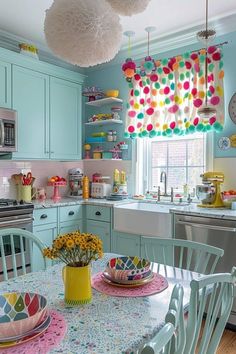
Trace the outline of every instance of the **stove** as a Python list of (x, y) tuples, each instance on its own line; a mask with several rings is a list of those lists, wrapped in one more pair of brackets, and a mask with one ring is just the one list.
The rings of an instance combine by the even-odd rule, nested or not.
[[(32, 232), (33, 220), (33, 211), (34, 205), (31, 203), (27, 203), (23, 201), (18, 201), (14, 199), (0, 199), (0, 229), (6, 229), (13, 228), (26, 230)], [(13, 269), (13, 264), (15, 263), (19, 272), (18, 271), (19, 276), (22, 272), (23, 266), (21, 254), (21, 242), (23, 242), (25, 257), (25, 266), (28, 272), (30, 269), (30, 257), (31, 247), (29, 242), (24, 239), (21, 241), (20, 237), (14, 237), (14, 246), (12, 246), (13, 239), (11, 239), (10, 235), (4, 235), (2, 238), (2, 242), (0, 250), (0, 281), (3, 280), (3, 271), (1, 259), (2, 253), (4, 251), (5, 258), (6, 262), (5, 263), (7, 271), (8, 277), (14, 276)]]
[(17, 200), (13, 199), (0, 199), (0, 229), (8, 227), (23, 228), (22, 226), (22, 222), (26, 222), (30, 224), (28, 228), (24, 227), (24, 229), (26, 229), (30, 231), (32, 231), (33, 212), (34, 205), (31, 203), (27, 203), (22, 200), (18, 202)]
[(14, 211), (21, 210), (21, 211), (25, 210), (32, 211), (34, 207), (32, 203), (28, 203), (23, 201), (23, 200), (18, 201), (15, 199), (8, 199), (0, 198), (0, 216), (5, 211)]

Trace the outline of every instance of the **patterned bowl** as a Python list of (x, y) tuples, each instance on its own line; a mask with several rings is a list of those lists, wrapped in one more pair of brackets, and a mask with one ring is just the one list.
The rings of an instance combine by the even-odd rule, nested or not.
[(115, 281), (123, 280), (130, 281), (141, 279), (145, 278), (148, 274), (150, 274), (149, 270), (150, 268), (150, 262), (145, 259), (140, 258), (136, 256), (135, 257), (125, 256), (123, 257), (119, 257), (110, 259), (108, 263), (105, 271), (109, 274), (111, 278)]
[(45, 317), (47, 313), (47, 302), (46, 298), (41, 295), (33, 293), (19, 293), (11, 292), (13, 293), (0, 294), (0, 339), (20, 335), (32, 329), (40, 323)]

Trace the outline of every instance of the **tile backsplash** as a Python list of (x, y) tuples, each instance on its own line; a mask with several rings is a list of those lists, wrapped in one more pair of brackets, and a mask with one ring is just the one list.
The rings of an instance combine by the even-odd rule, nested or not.
[[(105, 176), (111, 176), (109, 183), (113, 184), (113, 172), (115, 168), (126, 171), (128, 188), (129, 193), (133, 193), (132, 188), (133, 184), (132, 177), (132, 166), (131, 161), (104, 161), (100, 160), (92, 161), (76, 161), (72, 162), (50, 161), (9, 161), (5, 160), (0, 162), (0, 198), (16, 198), (17, 194), (16, 187), (11, 178), (12, 174), (18, 174), (22, 172), (30, 171), (35, 178), (34, 187), (46, 187), (47, 185), (47, 180), (49, 176), (58, 175), (67, 178), (68, 176), (68, 169), (73, 168), (81, 168), (86, 175), (88, 175), (91, 181), (92, 173), (98, 172)], [(60, 193), (62, 197), (68, 195), (69, 189), (68, 187), (60, 187)], [(47, 187), (46, 192), (49, 199), (53, 193), (53, 187)]]
[[(79, 168), (83, 169), (83, 161), (68, 162), (46, 161), (0, 161), (0, 198), (16, 198), (16, 187), (14, 183), (11, 179), (11, 174), (18, 174), (24, 170), (31, 170), (32, 174), (35, 178), (34, 187), (46, 187), (47, 185), (47, 180), (49, 176), (58, 175), (67, 178), (68, 173), (68, 169), (73, 168)], [(61, 195), (63, 196), (67, 195), (68, 191), (68, 187), (62, 187), (60, 190)], [(51, 197), (53, 192), (52, 187), (47, 187), (47, 197)]]

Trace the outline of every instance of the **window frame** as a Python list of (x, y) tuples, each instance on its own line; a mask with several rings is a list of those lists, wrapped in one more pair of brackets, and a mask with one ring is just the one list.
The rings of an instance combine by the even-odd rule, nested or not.
[[(151, 143), (152, 139), (149, 138), (145, 139), (137, 139), (136, 143), (134, 147), (135, 151), (136, 162), (135, 175), (135, 194), (145, 194), (147, 190), (150, 190), (152, 174), (151, 167), (149, 171), (149, 166), (151, 166)], [(205, 134), (205, 156), (206, 170), (209, 171), (213, 170), (213, 141), (214, 133), (213, 132)], [(184, 137), (176, 137), (176, 139), (163, 137), (156, 138), (161, 141), (161, 140), (165, 141), (185, 139), (187, 138), (183, 136)], [(189, 138), (194, 137), (194, 136), (189, 136)]]

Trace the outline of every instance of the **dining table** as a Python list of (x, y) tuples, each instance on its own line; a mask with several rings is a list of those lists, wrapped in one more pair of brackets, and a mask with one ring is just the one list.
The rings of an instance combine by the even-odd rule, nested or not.
[[(31, 273), (7, 280), (0, 283), (0, 294), (13, 291), (38, 293), (46, 297), (49, 309), (58, 313), (64, 318), (66, 325), (66, 329), (64, 337), (56, 347), (50, 349), (48, 353), (79, 354), (103, 354), (107, 353), (118, 354), (126, 354), (137, 353), (145, 342), (151, 338), (163, 327), (170, 300), (173, 287), (178, 283), (182, 285), (184, 290), (184, 307), (187, 308), (190, 297), (190, 280), (199, 278), (202, 275), (190, 271), (161, 264), (152, 263), (152, 270), (162, 275), (168, 281), (168, 287), (158, 293), (148, 296), (133, 297), (111, 296), (94, 289), (92, 291), (92, 300), (90, 303), (77, 306), (69, 306), (64, 301), (64, 287), (62, 277), (62, 269), (64, 264), (60, 263), (49, 267), (45, 270)], [(105, 253), (102, 259), (92, 262), (92, 276), (105, 270), (107, 263), (110, 259), (118, 256), (117, 254), (109, 253)], [(36, 350), (34, 354), (45, 354), (45, 352)], [(4, 349), (0, 349), (0, 354), (4, 353)]]

